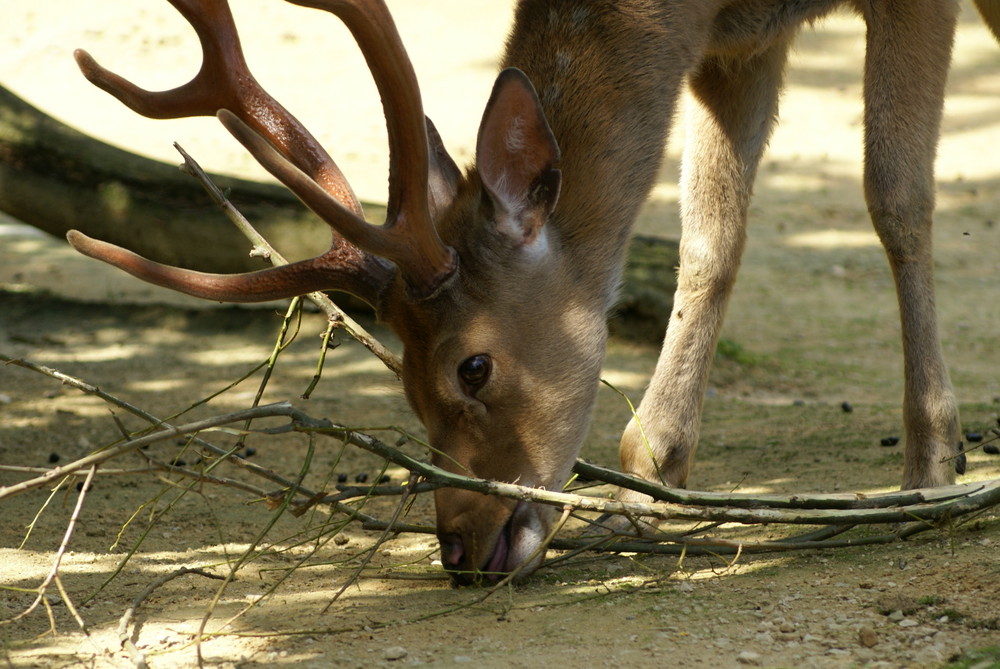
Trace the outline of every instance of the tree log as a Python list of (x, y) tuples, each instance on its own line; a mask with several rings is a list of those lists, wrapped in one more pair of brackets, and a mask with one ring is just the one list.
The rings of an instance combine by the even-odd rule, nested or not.
[[(203, 271), (228, 273), (254, 270), (265, 266), (265, 261), (248, 256), (249, 244), (211, 202), (196, 180), (181, 172), (176, 166), (135, 155), (97, 140), (56, 121), (0, 86), (0, 210), (24, 222), (61, 238), (70, 228), (126, 248), (160, 262)], [(659, 342), (670, 311), (675, 283), (677, 243), (653, 237), (636, 237), (631, 246), (618, 308), (611, 323), (615, 333)], [(213, 180), (228, 194), (232, 202), (275, 247), (292, 260), (314, 256), (326, 250), (330, 240), (329, 229), (282, 186), (212, 174)], [(380, 221), (385, 207), (365, 203), (367, 213)]]

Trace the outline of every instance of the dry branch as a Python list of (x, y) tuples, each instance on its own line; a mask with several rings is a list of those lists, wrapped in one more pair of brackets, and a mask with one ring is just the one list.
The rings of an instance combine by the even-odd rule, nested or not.
[[(420, 491), (451, 487), (589, 512), (640, 518), (718, 523), (852, 526), (893, 523), (904, 523), (904, 529), (879, 538), (836, 540), (803, 537), (756, 544), (755, 550), (782, 550), (846, 546), (899, 539), (921, 529), (929, 529), (971, 513), (1000, 504), (1000, 480), (938, 488), (877, 494), (763, 495), (709, 493), (673, 490), (580, 462), (577, 468), (587, 476), (646, 493), (658, 500), (647, 503), (624, 503), (616, 500), (531, 488), (519, 485), (464, 476), (445, 471), (357, 430), (307, 415), (286, 401), (196, 421), (182, 426), (165, 427), (53, 470), (46, 474), (0, 490), (0, 499), (35, 487), (145, 445), (235, 423), (264, 418), (286, 418), (281, 425), (250, 431), (271, 434), (297, 432), (328, 436), (362, 448), (421, 477)], [(599, 542), (605, 550), (658, 552), (649, 546), (665, 542), (695, 547), (734, 548), (739, 543), (674, 535), (658, 535), (609, 546), (603, 539)], [(344, 494), (325, 497), (292, 483), (288, 489), (307, 498), (307, 504), (344, 499)], [(354, 489), (349, 493), (360, 495), (405, 493), (410, 487)], [(581, 544), (563, 543), (558, 545), (573, 547)]]
[[(266, 258), (275, 266), (288, 264), (288, 262), (226, 197), (213, 180), (200, 166), (179, 144), (175, 143), (175, 147), (184, 159), (183, 170), (198, 180), (213, 201), (221, 208), (228, 218), (253, 245), (252, 255)], [(402, 366), (399, 358), (385, 347), (358, 323), (340, 308), (326, 294), (316, 291), (306, 296), (326, 314), (331, 324), (341, 327), (376, 356), (398, 377), (401, 373)]]

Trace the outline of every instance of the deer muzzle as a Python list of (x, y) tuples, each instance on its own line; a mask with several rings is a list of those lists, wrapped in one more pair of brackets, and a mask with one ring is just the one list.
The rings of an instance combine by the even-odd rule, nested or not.
[(438, 528), (442, 564), (452, 577), (455, 584), (460, 586), (497, 582), (513, 572), (518, 580), (533, 572), (541, 563), (544, 556), (544, 541), (551, 523), (551, 513), (548, 508), (540, 505), (491, 497), (465, 491), (441, 490), (437, 496)]

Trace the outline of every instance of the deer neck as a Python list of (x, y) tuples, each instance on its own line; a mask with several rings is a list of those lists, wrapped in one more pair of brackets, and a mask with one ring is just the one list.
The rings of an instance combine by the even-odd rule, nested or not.
[(632, 225), (656, 178), (667, 134), (668, 124), (683, 74), (683, 68), (669, 66), (674, 43), (662, 26), (661, 11), (651, 2), (592, 1), (552, 3), (524, 0), (519, 4), (503, 63), (523, 70), (534, 85), (561, 151), (562, 189), (550, 225), (572, 265), (579, 268), (580, 280), (595, 297), (610, 302), (619, 278)]

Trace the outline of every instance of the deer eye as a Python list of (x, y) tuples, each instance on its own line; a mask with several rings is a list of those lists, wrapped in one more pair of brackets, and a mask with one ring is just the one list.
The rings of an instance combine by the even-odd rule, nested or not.
[(492, 368), (492, 359), (487, 355), (483, 354), (479, 354), (470, 357), (465, 360), (459, 365), (458, 372), (459, 379), (471, 390), (475, 390), (482, 386), (489, 378)]

